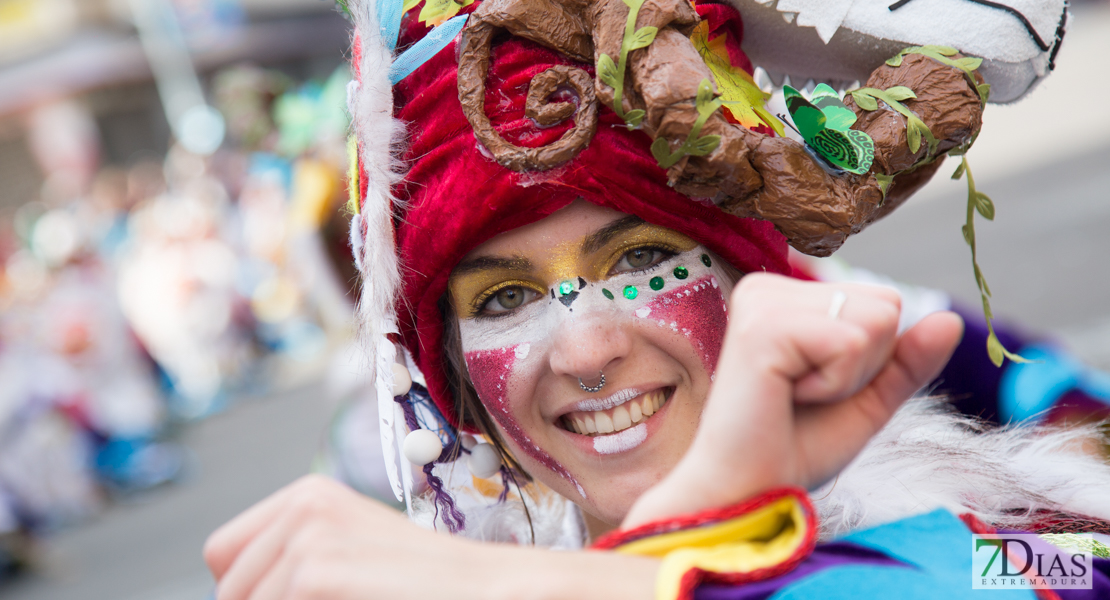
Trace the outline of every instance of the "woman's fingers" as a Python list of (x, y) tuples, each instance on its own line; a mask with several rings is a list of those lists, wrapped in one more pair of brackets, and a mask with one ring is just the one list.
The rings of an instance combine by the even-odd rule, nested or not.
[(806, 468), (806, 486), (811, 488), (819, 485), (846, 466), (878, 431), (882, 429), (902, 403), (935, 378), (949, 359), (962, 333), (962, 320), (953, 313), (944, 312), (928, 316), (900, 338), (890, 359), (876, 377), (859, 393), (845, 401), (833, 404), (799, 407), (797, 418), (797, 438)]
[(841, 400), (854, 394), (870, 381), (884, 365), (897, 337), (897, 326), (900, 313), (900, 295), (890, 288), (860, 284), (830, 284), (803, 282), (773, 275), (749, 275), (742, 280), (732, 296), (729, 342), (748, 348), (754, 356), (747, 359), (770, 362), (769, 366), (795, 383), (794, 400), (801, 402), (823, 402)]
[[(247, 600), (254, 597), (260, 582), (281, 576), (282, 570), (275, 571), (276, 565), (288, 563), (288, 553), (291, 548), (303, 548), (305, 536), (330, 523), (338, 513), (373, 512), (375, 507), (340, 484), (321, 476), (307, 476), (271, 496), (222, 528), (211, 537), (205, 549), (205, 557), (218, 582), (218, 600)], [(279, 583), (270, 582), (267, 594)]]
[(888, 403), (896, 400), (900, 406), (902, 396), (908, 397), (936, 378), (949, 360), (963, 334), (963, 321), (957, 314), (945, 311), (927, 316), (901, 336), (890, 364), (874, 379), (871, 386), (882, 401)]
[(221, 578), (231, 566), (234, 560), (248, 543), (283, 512), (289, 499), (316, 477), (310, 476), (299, 480), (285, 487), (253, 506), (212, 533), (206, 541), (203, 551), (204, 560), (217, 580)]

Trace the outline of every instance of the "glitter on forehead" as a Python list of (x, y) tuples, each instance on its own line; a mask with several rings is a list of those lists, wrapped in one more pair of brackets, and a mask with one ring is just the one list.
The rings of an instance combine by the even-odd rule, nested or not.
[(510, 437), (531, 457), (546, 468), (574, 484), (585, 497), (581, 487), (568, 471), (529, 437), (512, 414), (508, 396), (509, 381), (516, 361), (527, 357), (530, 348), (530, 344), (520, 344), (510, 347), (469, 352), (465, 353), (465, 359), (472, 383), (482, 403)]
[(707, 276), (659, 296), (635, 312), (636, 316), (681, 334), (692, 342), (707, 369), (712, 374), (715, 370), (727, 326), (727, 306), (715, 276)]

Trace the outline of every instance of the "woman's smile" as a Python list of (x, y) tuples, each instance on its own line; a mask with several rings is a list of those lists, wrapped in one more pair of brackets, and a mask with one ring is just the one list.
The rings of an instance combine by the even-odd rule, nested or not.
[(674, 388), (659, 388), (645, 393), (630, 389), (623, 390), (603, 400), (585, 400), (578, 403), (572, 411), (561, 416), (558, 422), (563, 428), (575, 433), (595, 437), (620, 432), (641, 423), (658, 411), (669, 397)]
[(556, 422), (579, 451), (596, 456), (625, 453), (638, 448), (660, 429), (665, 419), (665, 410), (675, 391), (675, 387), (658, 387), (645, 393), (630, 389), (625, 389), (604, 400), (586, 400), (579, 403), (574, 410), (561, 416)]
[(456, 309), (463, 355), (473, 387), (514, 453), (531, 474), (565, 495), (579, 495), (591, 505), (626, 509), (640, 492), (654, 484), (685, 451), (696, 430), (700, 411), (709, 390), (728, 319), (724, 292), (731, 287), (726, 274), (705, 249), (685, 236), (589, 203), (577, 202), (541, 221), (491, 239), (464, 258), (450, 280), (451, 303)]

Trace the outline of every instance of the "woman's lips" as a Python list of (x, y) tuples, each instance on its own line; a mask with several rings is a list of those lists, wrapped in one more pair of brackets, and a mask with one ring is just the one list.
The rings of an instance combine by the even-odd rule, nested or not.
[[(593, 437), (619, 433), (643, 422), (660, 410), (667, 401), (673, 388), (660, 388), (647, 393), (638, 395), (617, 393), (610, 399), (599, 401), (588, 401), (597, 405), (592, 406), (584, 402), (575, 407), (588, 410), (575, 410), (562, 416), (561, 421), (564, 428), (572, 432)], [(602, 408), (619, 397), (619, 401), (613, 408)]]
[[(601, 411), (574, 411), (559, 418), (558, 424), (571, 443), (585, 453), (599, 456), (626, 453), (644, 444), (664, 423), (659, 415), (665, 412), (676, 391), (676, 387), (662, 387), (626, 400), (622, 405)], [(597, 431), (599, 425), (608, 432)]]

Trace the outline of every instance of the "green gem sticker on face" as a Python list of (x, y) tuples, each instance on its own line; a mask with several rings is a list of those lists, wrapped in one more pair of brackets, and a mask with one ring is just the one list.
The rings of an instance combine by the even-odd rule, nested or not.
[(649, 284), (651, 288), (656, 291), (660, 290), (665, 286), (664, 280), (660, 277), (655, 277), (650, 280)]
[(574, 283), (570, 281), (565, 281), (559, 284), (559, 291), (560, 295), (565, 296), (571, 293), (574, 289)]
[(707, 267), (711, 267), (712, 263), (711, 259), (708, 254), (702, 254), (701, 256), (701, 260), (703, 264)]
[(607, 289), (603, 288), (602, 291), (604, 296), (610, 300), (614, 300), (614, 296), (612, 292), (611, 292)]
[(679, 266), (674, 269), (673, 273), (676, 278), (680, 280), (684, 280), (689, 276), (689, 272), (684, 266)]
[(630, 285), (623, 288), (623, 294), (626, 298), (631, 300), (636, 298), (638, 295), (638, 289), (634, 286)]

